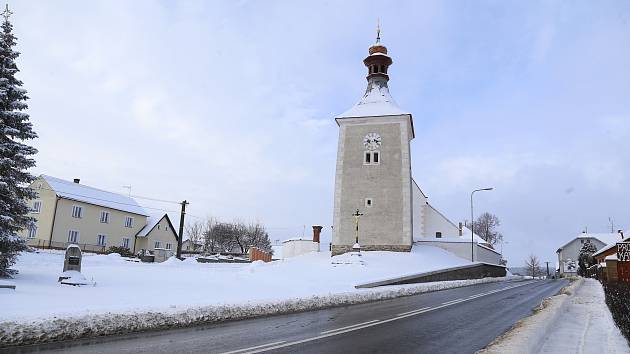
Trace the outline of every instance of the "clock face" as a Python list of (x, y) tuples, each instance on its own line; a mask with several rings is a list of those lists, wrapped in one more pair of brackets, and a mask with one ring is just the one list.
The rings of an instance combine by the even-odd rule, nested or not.
[(363, 141), (365, 147), (369, 150), (373, 150), (378, 149), (381, 145), (381, 136), (376, 133), (370, 133), (365, 136), (365, 137)]

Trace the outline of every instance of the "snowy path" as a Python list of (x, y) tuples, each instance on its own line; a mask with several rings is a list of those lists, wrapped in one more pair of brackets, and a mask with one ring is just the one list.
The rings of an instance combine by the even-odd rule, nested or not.
[(601, 285), (595, 279), (585, 279), (583, 285), (577, 289), (575, 295), (568, 300), (562, 312), (548, 334), (540, 353), (630, 353), (630, 349), (626, 341), (615, 324), (605, 302), (605, 296)]

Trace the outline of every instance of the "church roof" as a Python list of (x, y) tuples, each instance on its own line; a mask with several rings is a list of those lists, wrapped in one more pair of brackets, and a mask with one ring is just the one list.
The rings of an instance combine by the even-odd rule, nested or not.
[(391, 95), (388, 88), (387, 84), (376, 80), (370, 80), (365, 93), (358, 103), (357, 103), (349, 110), (336, 117), (339, 118), (362, 117), (373, 116), (404, 115), (409, 115), (412, 114), (400, 108)]

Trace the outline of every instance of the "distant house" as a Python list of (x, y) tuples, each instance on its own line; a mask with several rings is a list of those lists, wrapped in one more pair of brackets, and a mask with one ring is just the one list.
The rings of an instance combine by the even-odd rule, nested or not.
[(561, 276), (570, 276), (577, 275), (579, 253), (584, 244), (587, 242), (593, 243), (598, 251), (604, 248), (609, 244), (622, 240), (618, 233), (583, 233), (561, 246), (556, 252), (558, 257), (558, 271)]
[(140, 244), (145, 240), (154, 239), (166, 243), (176, 244), (177, 240), (174, 232), (168, 237), (161, 230), (146, 229), (150, 222), (154, 225), (170, 223), (166, 215), (153, 220), (149, 215), (133, 198), (99, 189), (81, 184), (79, 179), (69, 181), (41, 174), (30, 186), (37, 194), (36, 198), (28, 201), (31, 207), (30, 215), (36, 219), (34, 225), (20, 232), (20, 236), (24, 237), (31, 246), (46, 248), (64, 248), (69, 244), (77, 244), (85, 251), (101, 252), (112, 246), (121, 246), (133, 250), (137, 248), (136, 240), (140, 238), (139, 245), (152, 250), (156, 244)]
[(189, 252), (196, 252), (201, 251), (203, 247), (203, 243), (201, 242), (194, 242), (189, 239), (186, 240), (182, 242), (182, 251)]

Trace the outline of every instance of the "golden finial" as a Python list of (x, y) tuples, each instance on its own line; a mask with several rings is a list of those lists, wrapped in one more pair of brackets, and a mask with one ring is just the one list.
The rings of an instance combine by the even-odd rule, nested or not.
[(380, 34), (381, 30), (380, 25), (380, 18), (377, 18), (377, 31), (376, 44), (380, 44)]
[(4, 18), (6, 23), (7, 22), (8, 22), (9, 17), (13, 14), (9, 9), (8, 4), (7, 2), (5, 9), (1, 14)]

